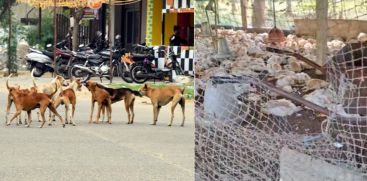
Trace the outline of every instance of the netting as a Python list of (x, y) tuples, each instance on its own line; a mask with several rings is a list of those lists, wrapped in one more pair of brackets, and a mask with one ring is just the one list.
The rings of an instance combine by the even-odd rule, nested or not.
[[(227, 60), (215, 58), (210, 47), (202, 45), (211, 40), (205, 38), (197, 40), (197, 76), (195, 81), (196, 97), (195, 167), (197, 180), (351, 180), (367, 180), (367, 84), (365, 79), (367, 74), (367, 43), (347, 43), (345, 47), (330, 56), (325, 66), (326, 72), (325, 77), (321, 77), (306, 70), (296, 73), (285, 69), (295, 60), (289, 55), (276, 55), (271, 52), (263, 52), (261, 46), (257, 44), (252, 44), (241, 47), (240, 51), (235, 51), (236, 45), (232, 41), (235, 34), (227, 35), (231, 51), (235, 55)], [(278, 61), (281, 67), (278, 71), (270, 66), (272, 61)], [(257, 54), (252, 55), (252, 50), (258, 46)], [(284, 86), (278, 86), (282, 81), (289, 82)], [(205, 75), (198, 74), (202, 68)], [(304, 101), (313, 104), (305, 106)], [(323, 78), (327, 81), (315, 78), (315, 77)], [(280, 94), (277, 90), (283, 90)]]
[[(275, 10), (277, 18), (277, 26), (283, 29), (294, 29), (294, 19), (312, 19), (316, 18), (316, 0), (275, 0)], [(367, 0), (329, 0), (328, 18), (332, 19), (357, 20), (367, 20)], [(242, 27), (241, 16), (241, 0), (218, 0), (219, 6), (219, 25), (234, 27)], [(257, 0), (258, 2), (263, 1), (260, 7), (264, 12), (264, 22), (262, 25), (263, 28), (268, 28), (274, 26), (273, 19), (272, 0)], [(209, 1), (210, 0), (197, 0), (195, 3), (195, 23), (200, 24), (207, 21), (205, 13), (205, 8)], [(254, 0), (247, 0), (246, 16), (248, 27), (253, 27), (254, 14), (260, 12)], [(210, 22), (214, 25), (214, 16), (210, 16)]]

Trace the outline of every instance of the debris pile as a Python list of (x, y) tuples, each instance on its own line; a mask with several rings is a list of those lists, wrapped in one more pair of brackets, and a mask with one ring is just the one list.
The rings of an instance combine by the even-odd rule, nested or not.
[[(237, 75), (238, 76), (245, 75), (249, 76), (266, 75), (266, 80), (273, 81), (275, 87), (277, 87), (287, 92), (299, 94), (307, 100), (325, 108), (331, 109), (335, 107), (336, 103), (331, 95), (335, 95), (329, 87), (329, 83), (325, 81), (314, 73), (315, 69), (311, 66), (304, 62), (299, 60), (292, 56), (280, 54), (276, 54), (265, 50), (268, 42), (268, 33), (247, 33), (241, 30), (236, 31), (232, 30), (218, 30), (218, 36), (222, 38), (224, 37), (228, 43), (231, 53), (231, 57), (223, 59), (216, 58), (216, 53), (213, 47), (212, 38), (208, 37), (197, 37), (195, 42), (196, 50), (196, 63), (195, 67), (196, 75), (196, 85), (199, 89), (204, 87), (200, 84), (203, 84), (213, 76)], [(316, 40), (312, 38), (297, 37), (291, 34), (286, 37), (286, 40), (281, 48), (287, 50), (298, 53), (311, 60), (316, 62)], [(269, 108), (266, 112), (272, 114), (276, 112), (271, 110), (288, 109), (288, 111), (283, 111), (282, 115), (286, 115), (296, 112), (295, 107), (290, 104), (285, 104), (285, 100), (279, 99), (265, 104)], [(327, 42), (330, 57), (341, 49), (346, 43), (341, 40), (335, 39)], [(357, 39), (361, 41), (367, 38), (366, 34), (361, 33)], [(270, 110), (268, 104), (272, 105)], [(280, 103), (278, 107), (276, 103)]]

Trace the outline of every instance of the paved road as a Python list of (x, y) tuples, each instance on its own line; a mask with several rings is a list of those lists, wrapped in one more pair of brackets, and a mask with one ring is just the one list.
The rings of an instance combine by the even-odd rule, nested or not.
[[(147, 98), (137, 98), (135, 107), (136, 117), (134, 125), (127, 125), (127, 115), (124, 110), (122, 103), (113, 104), (112, 125), (102, 124), (87, 124), (90, 111), (89, 96), (87, 91), (83, 89), (82, 93), (78, 93), (78, 101), (76, 114), (77, 126), (68, 126), (63, 129), (58, 121), (51, 127), (38, 128), (39, 122), (33, 122), (30, 128), (13, 124), (7, 127), (1, 122), (0, 127), (0, 180), (35, 180), (39, 181), (46, 180), (161, 180), (181, 180), (185, 181), (194, 179), (194, 113), (193, 102), (189, 101), (187, 105), (187, 119), (185, 127), (180, 127), (181, 119), (180, 109), (176, 109), (176, 115), (173, 127), (167, 127), (169, 119), (169, 107), (163, 107), (161, 111), (157, 126), (148, 125), (152, 122), (152, 109)], [(1, 121), (5, 122), (4, 117), (5, 103), (6, 105), (5, 79), (1, 78), (0, 83), (0, 115)], [(12, 78), (11, 84), (29, 85), (32, 83), (26, 78)], [(36, 82), (49, 82), (51, 79), (40, 79)], [(64, 111), (61, 107), (57, 110), (64, 116)], [(37, 114), (33, 113), (33, 119)]]

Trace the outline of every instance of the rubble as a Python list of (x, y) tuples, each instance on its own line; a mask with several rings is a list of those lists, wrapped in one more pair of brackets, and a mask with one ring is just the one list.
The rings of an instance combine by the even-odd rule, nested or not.
[(303, 109), (300, 109), (302, 108), (296, 106), (295, 104), (290, 101), (286, 99), (280, 99), (276, 100), (270, 100), (266, 103), (265, 104), (263, 110), (264, 113), (282, 117), (287, 116), (289, 116)]

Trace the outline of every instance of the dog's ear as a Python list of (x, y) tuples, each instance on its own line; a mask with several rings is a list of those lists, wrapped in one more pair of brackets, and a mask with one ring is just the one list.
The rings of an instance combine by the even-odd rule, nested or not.
[(148, 85), (146, 84), (144, 84), (144, 88), (147, 89), (148, 87)]

